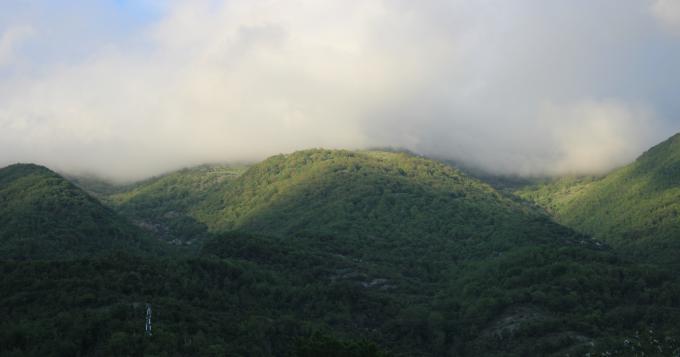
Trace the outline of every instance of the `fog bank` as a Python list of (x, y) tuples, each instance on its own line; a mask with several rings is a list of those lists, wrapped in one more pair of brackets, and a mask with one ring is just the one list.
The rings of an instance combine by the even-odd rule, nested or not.
[(279, 153), (314, 147), (339, 148), (402, 147), (418, 153), (464, 162), (498, 173), (528, 175), (602, 172), (633, 160), (641, 152), (680, 129), (680, 70), (680, 2), (669, 0), (462, 1), (350, 0), (101, 1), (68, 0), (54, 4), (30, 0), (0, 3), (0, 166), (16, 162), (36, 162), (62, 171), (91, 172), (120, 180), (141, 178), (183, 166), (207, 162), (254, 161)]

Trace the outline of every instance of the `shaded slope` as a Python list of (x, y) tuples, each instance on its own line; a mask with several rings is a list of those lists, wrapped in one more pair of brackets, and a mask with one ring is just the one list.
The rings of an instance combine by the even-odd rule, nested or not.
[(7, 259), (61, 259), (95, 255), (109, 253), (115, 250), (122, 250), (139, 253), (156, 251), (157, 247), (137, 229), (110, 209), (102, 205), (96, 200), (55, 173), (44, 167), (28, 164), (17, 164), (0, 169), (0, 257)]
[[(663, 337), (677, 337), (680, 288), (668, 274), (638, 268), (618, 259), (608, 251), (579, 246), (525, 247), (484, 259), (455, 264), (433, 256), (431, 260), (445, 272), (436, 276), (424, 270), (417, 276), (406, 277), (399, 274), (399, 264), (409, 264), (411, 257), (395, 257), (395, 263), (360, 260), (326, 251), (310, 237), (297, 239), (233, 233), (208, 241), (199, 258), (178, 260), (144, 259), (118, 255), (112, 257), (56, 262), (0, 262), (0, 314), (0, 354), (22, 356), (80, 355), (147, 355), (374, 356), (380, 348), (395, 356), (557, 356), (586, 354), (629, 355), (623, 340), (642, 341), (647, 355), (654, 355), (656, 346), (635, 334), (652, 328), (670, 356), (676, 347)], [(153, 305), (154, 336), (144, 336), (144, 308), (147, 301)], [(337, 341), (357, 341), (367, 339), (378, 344), (379, 349), (366, 342), (344, 344)], [(389, 249), (382, 254), (393, 255), (397, 250)]]
[(639, 157), (634, 163), (619, 169), (601, 178), (571, 178), (520, 190), (518, 194), (541, 205), (554, 215), (559, 222), (603, 240), (644, 261), (668, 264), (675, 264), (680, 253), (680, 133), (652, 148)]
[[(636, 266), (619, 258), (610, 251), (585, 244), (528, 244), (512, 248), (502, 253), (455, 261), (450, 256), (457, 246), (441, 241), (430, 241), (405, 248), (399, 244), (383, 248), (374, 258), (357, 258), (353, 252), (338, 254), (336, 241), (329, 237), (268, 237), (232, 233), (209, 241), (203, 249), (203, 256), (247, 264), (275, 275), (293, 291), (304, 291), (310, 295), (283, 302), (279, 309), (293, 304), (303, 316), (342, 335), (367, 337), (397, 355), (412, 356), (468, 355), (473, 356), (555, 355), (583, 355), (587, 352), (623, 352), (625, 338), (633, 340), (636, 332), (653, 326), (658, 336), (677, 337), (676, 322), (680, 315), (680, 287), (670, 274)], [(645, 346), (648, 354), (657, 346)]]
[[(366, 342), (343, 342), (352, 339), (363, 340), (358, 333), (337, 337), (326, 327), (320, 326), (315, 318), (307, 315), (305, 310), (313, 306), (302, 302), (323, 298), (322, 293), (331, 294), (340, 289), (312, 290), (300, 284), (290, 285), (289, 276), (237, 259), (220, 261), (208, 259), (162, 260), (117, 255), (103, 258), (53, 262), (14, 262), (0, 261), (0, 312), (3, 316), (0, 326), (0, 356), (236, 356), (305, 356), (324, 355), (368, 357), (380, 355), (374, 345)], [(145, 303), (153, 304), (153, 336), (144, 335)], [(344, 297), (335, 296), (337, 302), (352, 303), (354, 297), (364, 302), (363, 295), (348, 295)], [(324, 332), (321, 339), (315, 337), (312, 332)], [(320, 353), (302, 354), (311, 349)]]

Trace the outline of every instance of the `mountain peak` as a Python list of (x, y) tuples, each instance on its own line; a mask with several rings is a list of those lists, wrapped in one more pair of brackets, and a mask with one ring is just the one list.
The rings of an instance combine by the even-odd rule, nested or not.
[(152, 243), (148, 238), (144, 238), (142, 232), (89, 195), (46, 167), (33, 164), (16, 164), (0, 169), (0, 248), (0, 258), (21, 259), (71, 258), (101, 254), (118, 249), (129, 249), (139, 252), (152, 250)]

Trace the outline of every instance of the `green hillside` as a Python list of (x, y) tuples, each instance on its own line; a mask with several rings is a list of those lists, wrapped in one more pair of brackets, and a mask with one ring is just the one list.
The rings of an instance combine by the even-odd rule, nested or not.
[[(198, 168), (185, 170), (135, 185), (132, 189), (109, 196), (105, 200), (134, 220), (157, 219), (164, 223), (181, 216), (167, 231), (204, 243), (198, 260), (180, 261), (161, 268), (141, 292), (120, 289), (109, 292), (122, 302), (160, 301), (159, 309), (183, 310), (187, 305), (204, 307), (191, 318), (174, 312), (166, 325), (158, 325), (174, 339), (189, 339), (201, 330), (205, 343), (236, 354), (282, 355), (296, 348), (295, 338), (307, 339), (319, 330), (332, 338), (308, 343), (320, 347), (367, 338), (394, 355), (573, 355), (590, 351), (622, 351), (624, 338), (635, 340), (639, 349), (657, 349), (653, 341), (662, 336), (677, 337), (676, 322), (680, 317), (680, 291), (672, 275), (626, 262), (602, 244), (551, 221), (542, 213), (445, 164), (404, 153), (310, 150), (273, 157), (240, 173), (227, 168)], [(134, 320), (117, 327), (108, 325), (96, 344), (109, 345), (112, 334), (122, 329), (127, 335), (118, 336), (120, 345), (154, 349), (153, 342), (136, 335)], [(165, 301), (170, 288), (160, 282), (176, 280), (192, 291)], [(121, 273), (95, 269), (90, 279), (97, 281), (121, 279)], [(93, 309), (104, 309), (111, 300), (92, 300)], [(656, 335), (636, 337), (636, 332), (652, 327)], [(207, 266), (195, 275), (185, 264)], [(46, 285), (41, 291), (58, 293), (62, 289)], [(236, 278), (227, 271), (237, 265), (241, 271)], [(172, 345), (172, 350), (193, 351), (187, 347)], [(265, 352), (254, 348), (267, 345)]]
[(517, 191), (519, 195), (544, 207), (561, 223), (602, 240), (643, 261), (667, 264), (677, 264), (677, 259), (680, 249), (680, 133), (645, 152), (634, 163), (614, 171), (604, 177), (566, 178)]
[[(319, 236), (329, 235), (372, 242), (389, 239), (423, 239), (447, 237), (470, 238), (501, 234), (505, 230), (493, 228), (500, 224), (516, 225), (511, 220), (517, 217), (529, 217), (528, 208), (499, 193), (489, 186), (445, 164), (404, 153), (371, 151), (358, 152), (321, 150), (308, 150), (286, 155), (278, 155), (246, 169), (223, 166), (205, 166), (182, 170), (136, 184), (102, 198), (120, 213), (167, 240), (200, 241), (213, 234), (237, 229), (257, 233), (284, 236), (314, 235)], [(519, 216), (515, 212), (528, 213)]]
[[(382, 356), (509, 356), (656, 353), (660, 347), (670, 355), (679, 351), (680, 285), (675, 277), (664, 270), (632, 263), (601, 243), (556, 223), (539, 211), (446, 164), (405, 153), (366, 151), (307, 150), (287, 155), (278, 155), (246, 169), (209, 165), (183, 170), (126, 187), (97, 186), (100, 199), (160, 238), (192, 243), (194, 257), (161, 258), (146, 256), (82, 254), (88, 258), (65, 261), (0, 261), (0, 312), (5, 318), (0, 324), (0, 355), (141, 355)], [(2, 225), (40, 232), (40, 243), (69, 227), (77, 237), (95, 237), (93, 241), (81, 240), (69, 251), (57, 247), (49, 258), (63, 258), (108, 236), (87, 229), (103, 229), (106, 223), (62, 226), (58, 221), (88, 220), (96, 206), (115, 222), (137, 231), (91, 197), (45, 168), (24, 165), (5, 168), (1, 183), (3, 198), (14, 198), (2, 217), (22, 224)], [(144, 336), (144, 306), (148, 302), (154, 307), (154, 335)], [(43, 207), (54, 216), (42, 226), (27, 218)], [(134, 244), (125, 244), (120, 250), (137, 251)], [(21, 247), (16, 240), (7, 240), (7, 247)]]
[(426, 234), (439, 236), (477, 234), (476, 230), (467, 232), (462, 226), (482, 225), (483, 219), (503, 219), (514, 207), (510, 201), (501, 196), (489, 186), (466, 176), (452, 167), (433, 161), (403, 153), (309, 150), (270, 158), (250, 168), (227, 188), (222, 196), (211, 200), (196, 210), (196, 216), (215, 232), (238, 228), (284, 235), (309, 231), (316, 234), (328, 232), (345, 236), (379, 236), (396, 235), (403, 237)]
[(88, 189), (96, 190), (101, 198), (119, 212), (162, 240), (176, 244), (195, 245), (205, 239), (208, 235), (205, 223), (197, 220), (192, 212), (205, 201), (217, 196), (221, 196), (231, 181), (235, 179), (244, 171), (244, 167), (219, 165), (204, 165), (196, 167), (177, 171), (127, 186), (101, 189), (101, 185), (96, 182), (80, 182)]
[(60, 176), (44, 167), (30, 164), (17, 164), (0, 169), (0, 256), (4, 259), (63, 259), (106, 254), (119, 250), (136, 253), (156, 251), (157, 248), (151, 239), (144, 236), (143, 232), (87, 194)]

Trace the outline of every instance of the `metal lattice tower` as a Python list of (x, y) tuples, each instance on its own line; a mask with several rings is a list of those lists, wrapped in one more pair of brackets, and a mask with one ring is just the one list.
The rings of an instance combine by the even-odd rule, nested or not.
[(145, 328), (145, 332), (147, 336), (151, 336), (152, 334), (152, 320), (151, 322), (152, 315), (152, 311), (151, 306), (152, 305), (147, 303), (146, 308), (146, 317)]

